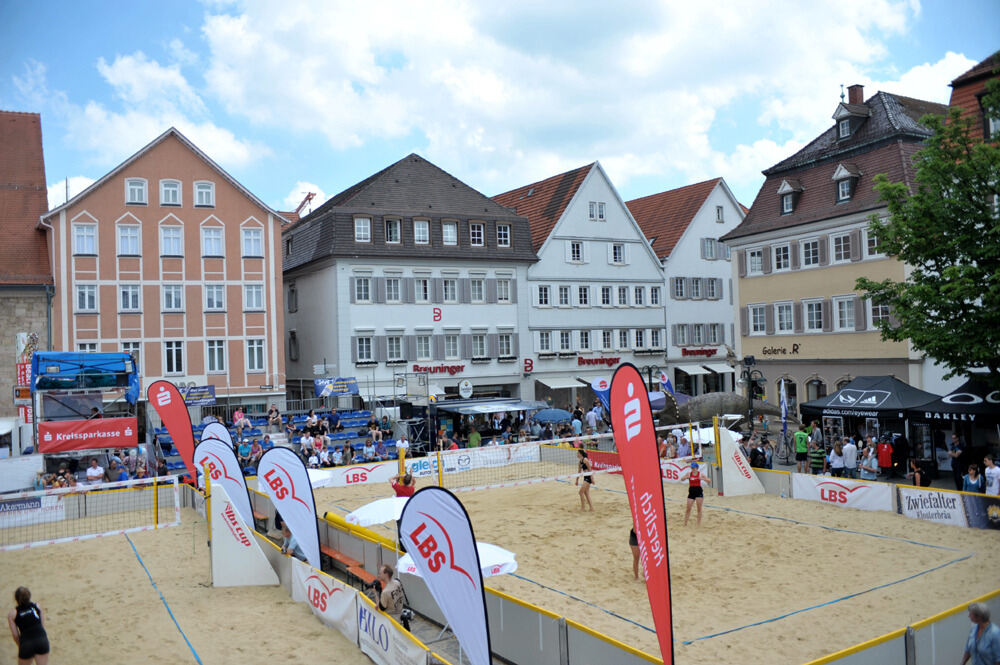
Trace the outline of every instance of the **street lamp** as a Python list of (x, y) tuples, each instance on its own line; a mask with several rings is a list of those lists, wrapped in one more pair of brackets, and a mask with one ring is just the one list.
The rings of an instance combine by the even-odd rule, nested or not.
[[(653, 364), (655, 365), (646, 365), (639, 368), (640, 372), (646, 372), (648, 379), (648, 390), (652, 392), (653, 386), (653, 376), (659, 377), (660, 371), (660, 366)], [(661, 391), (666, 391), (665, 387), (661, 385)]]
[(748, 401), (748, 421), (751, 433), (754, 429), (753, 413), (754, 386), (762, 386), (766, 385), (766, 379), (761, 371), (752, 368), (757, 364), (754, 356), (745, 356), (742, 363), (743, 367), (739, 383), (746, 386)]

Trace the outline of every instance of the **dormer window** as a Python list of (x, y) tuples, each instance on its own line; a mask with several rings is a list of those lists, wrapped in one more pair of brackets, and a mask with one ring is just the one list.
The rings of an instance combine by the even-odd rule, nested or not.
[(838, 135), (841, 139), (849, 137), (851, 133), (851, 124), (849, 118), (844, 118), (839, 121), (838, 126)]
[(801, 183), (796, 179), (784, 179), (781, 183), (777, 191), (779, 198), (781, 215), (787, 215), (793, 213), (803, 190)]
[(838, 181), (838, 201), (848, 201), (851, 197), (851, 179), (845, 179)]
[(782, 214), (789, 214), (793, 212), (794, 208), (794, 195), (791, 193), (782, 195)]
[(836, 184), (836, 194), (835, 201), (838, 203), (849, 201), (852, 197), (854, 191), (861, 174), (859, 169), (853, 164), (845, 163), (840, 163), (836, 169), (832, 178)]

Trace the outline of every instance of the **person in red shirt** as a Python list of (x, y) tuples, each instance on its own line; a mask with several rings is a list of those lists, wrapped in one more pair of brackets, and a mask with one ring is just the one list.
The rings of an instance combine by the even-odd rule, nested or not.
[(687, 525), (693, 504), (697, 504), (697, 524), (700, 525), (702, 517), (703, 501), (704, 494), (703, 493), (702, 484), (712, 484), (707, 476), (702, 476), (697, 462), (692, 461), (685, 475), (681, 475), (681, 480), (688, 479), (689, 483), (689, 489), (687, 503), (685, 513), (684, 525)]
[(877, 456), (880, 469), (884, 471), (888, 476), (891, 472), (893, 467), (892, 457), (893, 451), (893, 445), (889, 441), (883, 440), (877, 444)]
[(412, 497), (416, 490), (414, 480), (411, 473), (407, 473), (404, 475), (396, 475), (390, 479), (390, 483), (397, 497)]

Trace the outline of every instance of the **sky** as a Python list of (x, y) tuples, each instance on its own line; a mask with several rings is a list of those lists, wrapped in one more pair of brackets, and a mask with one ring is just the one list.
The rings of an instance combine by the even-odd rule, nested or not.
[(1000, 3), (995, 0), (835, 0), (620, 1), (468, 2), (461, 0), (378, 2), (223, 0), (121, 3), (0, 1), (0, 109), (41, 113), (50, 206), (62, 204), (68, 178), (72, 196), (173, 125), (261, 199), (278, 210), (293, 210), (307, 192), (316, 192), (313, 206), (414, 151), (489, 196), (600, 160), (624, 201), (720, 176), (748, 206), (763, 182), (761, 171), (791, 154), (832, 124), (842, 85), (864, 84), (866, 99), (878, 89), (947, 104), (951, 80), (1000, 48)]

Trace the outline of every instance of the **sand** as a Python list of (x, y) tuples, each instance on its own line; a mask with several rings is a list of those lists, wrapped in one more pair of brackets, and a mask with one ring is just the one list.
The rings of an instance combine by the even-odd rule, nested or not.
[[(678, 664), (741, 663), (801, 663), (868, 640), (962, 603), (995, 588), (1000, 556), (996, 532), (938, 525), (887, 513), (862, 511), (770, 496), (718, 497), (709, 489), (703, 525), (682, 526), (686, 488), (670, 483), (666, 486), (676, 657)], [(486, 584), (558, 613), (650, 653), (659, 655), (655, 634), (630, 622), (653, 628), (644, 583), (633, 579), (627, 538), (631, 520), (621, 477), (601, 474), (592, 494), (596, 512), (580, 512), (576, 486), (563, 482), (458, 493), (472, 519), (477, 538), (515, 551), (520, 566), (516, 576), (491, 577)], [(392, 494), (387, 486), (317, 489), (317, 509), (342, 514), (371, 500)], [(765, 624), (706, 639), (699, 638), (776, 617), (909, 577), (964, 557), (968, 558), (910, 580)], [(879, 535), (883, 538), (825, 529), (822, 525)], [(375, 529), (391, 536), (391, 524)], [(792, 518), (798, 524), (763, 516)], [(940, 547), (928, 547), (903, 541), (914, 541)], [(572, 599), (551, 589), (577, 596)]]

